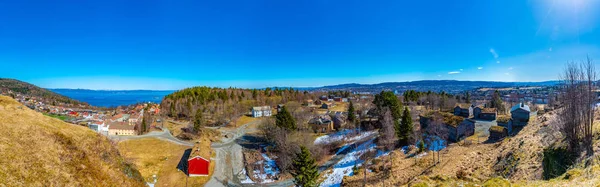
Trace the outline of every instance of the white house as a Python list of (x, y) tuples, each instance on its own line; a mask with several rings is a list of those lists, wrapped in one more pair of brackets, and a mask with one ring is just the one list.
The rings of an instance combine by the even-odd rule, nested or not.
[(272, 115), (272, 111), (270, 106), (262, 106), (258, 107), (253, 107), (252, 110), (252, 116), (256, 118), (257, 117), (270, 116)]

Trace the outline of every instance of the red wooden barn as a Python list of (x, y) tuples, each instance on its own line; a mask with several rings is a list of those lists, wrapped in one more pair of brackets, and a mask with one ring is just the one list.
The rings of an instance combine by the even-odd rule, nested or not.
[(208, 176), (209, 174), (209, 169), (210, 161), (200, 156), (193, 156), (195, 157), (190, 157), (188, 160), (188, 172), (189, 176), (193, 177), (196, 176)]

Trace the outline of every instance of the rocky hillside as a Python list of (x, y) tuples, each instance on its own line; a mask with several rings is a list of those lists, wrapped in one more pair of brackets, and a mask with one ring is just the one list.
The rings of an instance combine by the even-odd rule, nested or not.
[[(510, 137), (498, 142), (488, 141), (484, 139), (471, 138), (466, 141), (452, 144), (440, 152), (439, 158), (440, 162), (434, 166), (432, 152), (427, 152), (415, 157), (411, 156), (411, 152), (405, 154), (399, 151), (394, 151), (391, 155), (377, 159), (369, 167), (373, 172), (367, 172), (367, 186), (380, 186), (384, 185), (401, 186), (475, 186), (479, 185), (488, 186), (596, 186), (600, 183), (600, 165), (593, 165), (577, 164), (562, 169), (567, 172), (561, 173), (549, 180), (545, 180), (544, 175), (549, 171), (545, 171), (544, 160), (552, 157), (545, 155), (544, 149), (555, 148), (562, 138), (559, 132), (552, 124), (556, 114), (551, 112), (532, 119), (529, 125), (522, 129), (516, 136)], [(364, 181), (363, 172), (356, 175), (344, 178), (344, 186), (363, 186)], [(595, 141), (594, 146), (595, 154), (600, 156), (600, 141)], [(388, 166), (386, 162), (392, 162), (392, 171), (388, 173), (383, 172)], [(562, 166), (554, 162), (548, 162), (548, 166), (555, 168)], [(596, 156), (594, 159), (596, 164), (600, 161), (600, 157)], [(600, 128), (595, 128), (596, 135), (600, 134)]]
[(33, 97), (37, 97), (49, 104), (58, 105), (81, 105), (88, 106), (88, 104), (75, 100), (40, 87), (28, 83), (13, 79), (0, 78), (0, 92), (11, 92)]
[(130, 164), (124, 161), (117, 149), (107, 138), (98, 134), (87, 128), (66, 123), (54, 118), (47, 117), (28, 108), (8, 96), (0, 96), (0, 167), (0, 186), (140, 186), (144, 186), (139, 171)]

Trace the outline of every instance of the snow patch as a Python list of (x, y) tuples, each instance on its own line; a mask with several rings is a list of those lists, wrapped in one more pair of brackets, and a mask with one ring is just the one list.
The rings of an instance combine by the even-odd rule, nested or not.
[(321, 184), (322, 187), (337, 187), (341, 186), (341, 183), (344, 176), (350, 176), (354, 175), (352, 169), (355, 165), (360, 166), (365, 161), (360, 159), (361, 155), (368, 151), (375, 150), (376, 145), (373, 143), (374, 139), (371, 139), (359, 145), (358, 147), (347, 154), (337, 163), (333, 166), (333, 170), (329, 173), (324, 176), (325, 180)]

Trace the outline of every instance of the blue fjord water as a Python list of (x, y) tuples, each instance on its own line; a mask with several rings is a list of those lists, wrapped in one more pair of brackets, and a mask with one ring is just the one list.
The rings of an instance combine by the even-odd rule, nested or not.
[(125, 91), (111, 90), (94, 90), (72, 89), (49, 89), (52, 91), (70, 98), (85, 102), (93, 106), (104, 107), (118, 106), (129, 105), (138, 103), (143, 102), (149, 102), (160, 103), (164, 97), (169, 94), (175, 91), (165, 91), (143, 90), (129, 90)]

